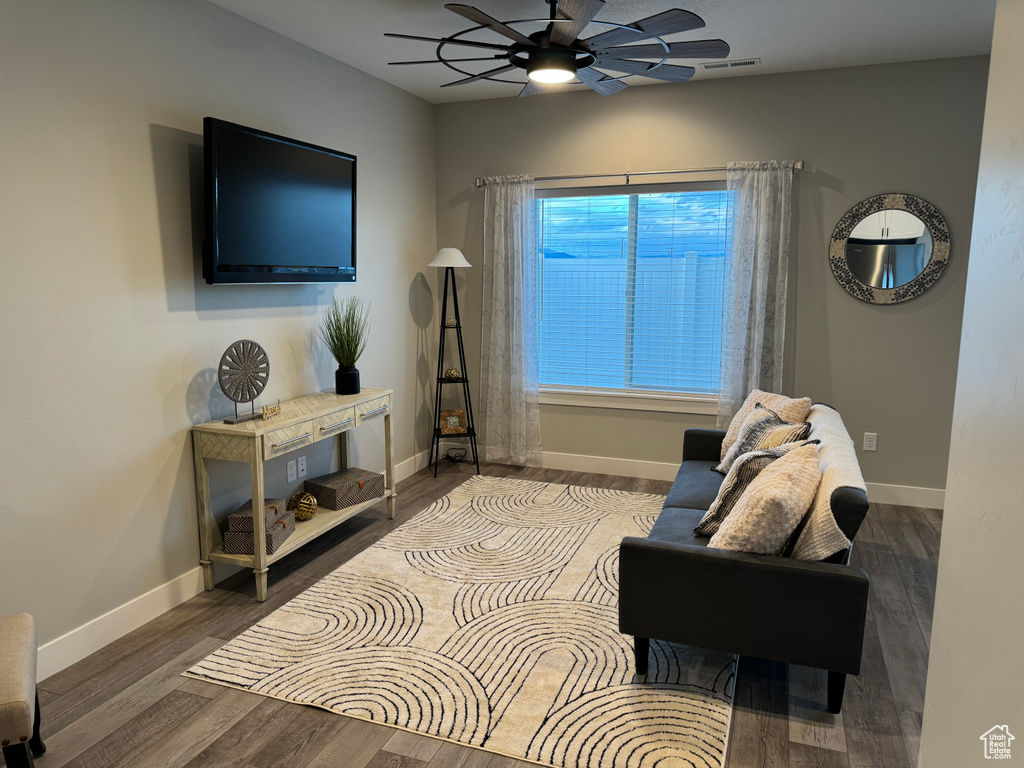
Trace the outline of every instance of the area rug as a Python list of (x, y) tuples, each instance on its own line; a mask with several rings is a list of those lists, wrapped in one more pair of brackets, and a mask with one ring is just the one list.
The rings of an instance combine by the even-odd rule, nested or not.
[[(731, 713), (736, 660), (734, 656), (654, 641), (647, 678), (634, 678), (631, 638), (617, 632), (617, 549), (622, 536), (647, 534), (665, 500), (662, 496), (510, 479), (475, 476), (186, 672), (187, 676), (381, 723), (557, 768), (633, 768), (722, 765)], [(652, 589), (689, 589), (694, 585), (652, 585)]]

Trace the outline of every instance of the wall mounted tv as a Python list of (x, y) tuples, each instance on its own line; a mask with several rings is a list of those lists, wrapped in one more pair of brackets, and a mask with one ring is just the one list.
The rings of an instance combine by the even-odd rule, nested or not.
[(207, 283), (281, 283), (354, 282), (356, 278), (356, 158), (352, 155), (209, 117), (204, 119), (206, 223), (202, 273)]

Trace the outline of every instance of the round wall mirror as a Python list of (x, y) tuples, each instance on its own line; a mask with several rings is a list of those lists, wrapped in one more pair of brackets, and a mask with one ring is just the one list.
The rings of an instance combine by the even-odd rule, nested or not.
[(831, 238), (829, 256), (833, 274), (846, 291), (860, 300), (876, 304), (899, 303), (916, 297), (932, 286), (941, 274), (949, 258), (950, 244), (948, 228), (944, 219), (935, 207), (923, 199), (908, 194), (887, 194), (870, 198), (853, 207), (840, 219)]

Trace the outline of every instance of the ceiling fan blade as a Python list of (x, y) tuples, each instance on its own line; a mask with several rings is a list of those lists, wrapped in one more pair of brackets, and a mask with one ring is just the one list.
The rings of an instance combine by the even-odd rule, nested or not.
[(532, 47), (536, 46), (535, 42), (525, 35), (476, 8), (464, 4), (448, 3), (445, 8), (469, 20), (486, 27), (518, 43)]
[(491, 70), (462, 79), (444, 84), (440, 87), (446, 87), (465, 84), (473, 82), (516, 69), (515, 65), (508, 65)]
[(504, 58), (504, 56), (496, 55), (497, 56), (464, 58), (458, 59), (446, 59), (444, 60), (438, 59), (407, 61), (388, 62), (389, 65), (413, 65), (437, 63), (454, 63), (465, 62), (488, 61)]
[(544, 88), (543, 85), (531, 79), (528, 79), (527, 83), (518, 95), (521, 97), (525, 97), (539, 94), (544, 92)]
[(588, 68), (577, 71), (576, 75), (578, 79), (600, 95), (607, 96), (620, 92), (626, 88), (627, 84), (619, 80), (604, 80), (605, 75), (591, 68)]
[(599, 49), (594, 51), (595, 56), (600, 59), (611, 58), (726, 58), (730, 53), (730, 46), (723, 39), (689, 41), (669, 43), (667, 53), (661, 44), (632, 45)]
[(393, 33), (384, 33), (385, 37), (423, 41), (437, 43), (444, 43), (495, 50), (507, 51), (511, 50), (511, 46), (507, 46), (495, 44), (478, 42), (454, 38), (436, 38), (412, 35)]
[(651, 63), (627, 60), (598, 60), (594, 66), (622, 73), (635, 74), (671, 82), (685, 82), (692, 78), (696, 70), (692, 67), (663, 64), (655, 65)]
[(604, 0), (560, 0), (557, 7), (557, 12), (560, 19), (571, 20), (552, 24), (551, 41), (561, 45), (571, 45), (596, 15), (605, 5)]
[(679, 9), (672, 9), (633, 23), (635, 29), (617, 28), (582, 41), (592, 50), (623, 44), (633, 43), (654, 37), (688, 31), (706, 26), (704, 20), (695, 14)]

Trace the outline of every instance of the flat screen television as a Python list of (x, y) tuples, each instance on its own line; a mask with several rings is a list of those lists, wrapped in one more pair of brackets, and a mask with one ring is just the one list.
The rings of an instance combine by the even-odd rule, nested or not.
[(204, 119), (206, 233), (203, 258), (203, 275), (207, 283), (280, 283), (355, 282), (356, 278), (356, 156), (209, 117)]

